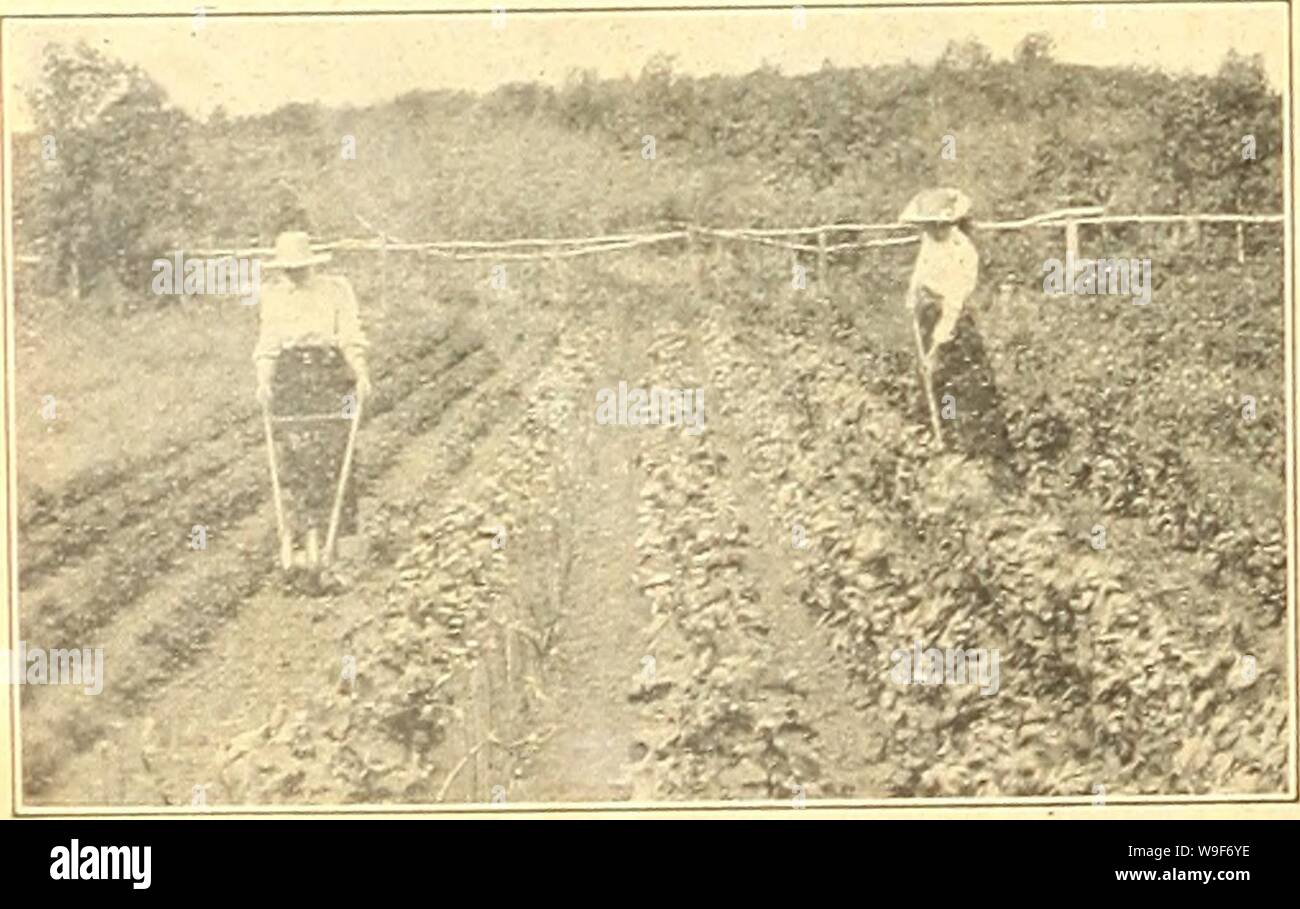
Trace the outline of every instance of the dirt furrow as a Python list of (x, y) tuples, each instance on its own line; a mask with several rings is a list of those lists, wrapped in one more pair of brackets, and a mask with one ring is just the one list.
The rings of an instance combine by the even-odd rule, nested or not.
[[(554, 390), (567, 415), (557, 425), (550, 506), (538, 512), (554, 535), (557, 570), (548, 567), (544, 550), (513, 560), (515, 584), (524, 587), (532, 576), (552, 576), (559, 621), (553, 655), (544, 664), (547, 699), (540, 707), (538, 723), (552, 734), (535, 756), (521, 768), (510, 790), (511, 800), (531, 802), (609, 802), (642, 797), (644, 760), (650, 743), (659, 735), (657, 722), (642, 720), (637, 699), (641, 675), (654, 660), (653, 643), (644, 633), (650, 610), (629, 569), (635, 555), (636, 507), (644, 474), (640, 456), (650, 442), (645, 432), (633, 427), (602, 425), (594, 420), (597, 390), (617, 388), (620, 381), (637, 383), (649, 368), (643, 340), (651, 331), (652, 318), (617, 303), (588, 313), (566, 356), (570, 366)], [(615, 299), (626, 299), (626, 287), (614, 275), (603, 279), (623, 291)]]

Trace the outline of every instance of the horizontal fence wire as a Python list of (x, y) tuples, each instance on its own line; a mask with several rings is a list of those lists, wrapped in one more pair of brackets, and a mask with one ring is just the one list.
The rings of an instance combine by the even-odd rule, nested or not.
[[(312, 242), (314, 252), (410, 252), (448, 260), (543, 261), (598, 254), (703, 237), (787, 249), (793, 252), (827, 254), (863, 249), (910, 245), (919, 241), (919, 226), (913, 223), (835, 223), (789, 228), (737, 228), (685, 225), (675, 229), (565, 238), (521, 238), (498, 240), (449, 240), (409, 242), (377, 230), (358, 217), (365, 228), (375, 230), (375, 236)], [(1285, 214), (1194, 213), (1190, 214), (1136, 214), (1106, 215), (1101, 205), (1059, 209), (1019, 219), (971, 222), (980, 231), (1006, 231), (1030, 229), (1074, 229), (1082, 225), (1203, 223), (1256, 224), (1281, 224)], [(267, 257), (274, 255), (273, 247), (259, 246), (235, 249), (202, 248), (172, 252), (211, 258)], [(828, 243), (828, 236), (838, 234), (866, 234), (876, 232), (891, 232), (902, 236)], [(38, 264), (43, 258), (36, 255), (18, 255), (14, 260), (21, 264)], [(817, 244), (797, 241), (807, 237), (817, 237)]]

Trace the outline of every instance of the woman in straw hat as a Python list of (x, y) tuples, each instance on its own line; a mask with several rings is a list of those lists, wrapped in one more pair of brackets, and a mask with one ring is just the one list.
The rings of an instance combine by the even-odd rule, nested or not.
[[(945, 446), (976, 457), (987, 457), (1009, 469), (1011, 462), (1011, 450), (1000, 394), (969, 302), (978, 282), (979, 256), (969, 237), (971, 203), (969, 197), (957, 189), (942, 188), (923, 191), (911, 200), (899, 219), (922, 227), (921, 245), (907, 293), (907, 304), (916, 328), (920, 375), (930, 425)], [(994, 473), (1004, 480), (1010, 475), (1004, 469)]]
[(307, 565), (313, 569), (333, 554), (322, 551), (340, 481), (346, 484), (337, 527), (345, 534), (356, 533), (356, 486), (341, 476), (353, 416), (371, 389), (366, 359), (368, 344), (360, 323), (357, 300), (349, 282), (344, 277), (317, 273), (316, 267), (331, 260), (329, 254), (312, 252), (306, 232), (290, 231), (277, 236), (273, 259), (264, 265), (279, 274), (260, 291), (260, 335), (253, 355), (256, 367), (257, 397), (281, 429), (275, 449), (277, 471), (287, 504), (281, 553), (287, 567), (294, 546), (301, 541)]

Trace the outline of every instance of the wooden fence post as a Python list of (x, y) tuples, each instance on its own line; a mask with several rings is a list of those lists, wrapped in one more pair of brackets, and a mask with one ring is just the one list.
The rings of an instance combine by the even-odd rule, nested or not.
[[(231, 262), (236, 270), (239, 265), (238, 259), (239, 249), (237, 237), (232, 240), (230, 247)], [(224, 321), (225, 313), (225, 300), (217, 299), (218, 319)], [(223, 250), (228, 248), (222, 245), (222, 239), (219, 235), (214, 241), (214, 245), (217, 250)]]
[(1078, 260), (1079, 246), (1078, 225), (1076, 221), (1068, 218), (1065, 222), (1065, 238), (1067, 257), (1067, 261), (1074, 262)]
[(693, 224), (688, 226), (687, 230), (688, 234), (688, 246), (689, 260), (694, 264), (695, 272), (695, 279), (697, 284), (703, 280), (704, 263), (701, 254), (701, 240)]
[(1236, 225), (1236, 237), (1237, 259), (1239, 265), (1244, 265), (1245, 259), (1244, 227), (1243, 223), (1239, 222)]
[(569, 302), (569, 288), (568, 273), (564, 260), (560, 254), (562, 249), (558, 246), (552, 248), (551, 262), (554, 279), (559, 290), (559, 299), (563, 302)]

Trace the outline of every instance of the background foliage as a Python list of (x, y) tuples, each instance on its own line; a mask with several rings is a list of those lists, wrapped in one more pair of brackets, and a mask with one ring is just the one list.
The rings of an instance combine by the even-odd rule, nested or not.
[[(39, 125), (35, 134), (15, 137), (17, 235), (22, 251), (44, 254), (44, 286), (85, 291), (107, 270), (138, 289), (152, 255), (176, 246), (262, 242), (295, 222), (324, 237), (365, 233), (357, 217), (405, 239), (573, 235), (680, 221), (768, 225), (891, 218), (918, 187), (934, 183), (960, 184), (975, 196), (981, 217), (1017, 216), (1077, 202), (1128, 212), (1276, 211), (1281, 209), (1281, 99), (1267, 85), (1259, 60), (1231, 54), (1214, 77), (1064, 64), (1050, 60), (1050, 41), (1030, 34), (1011, 62), (996, 62), (978, 42), (954, 42), (935, 64), (843, 69), (826, 65), (817, 73), (788, 77), (769, 67), (735, 77), (681, 75), (663, 55), (650, 59), (637, 78), (600, 79), (590, 72), (572, 72), (562, 87), (512, 83), (480, 97), (452, 91), (413, 90), (385, 104), (347, 110), (293, 102), (265, 115), (247, 116), (218, 107), (202, 122), (175, 107), (148, 76), (83, 45), (48, 49), (42, 85), (31, 96)], [(956, 139), (956, 160), (939, 156), (945, 135)], [(1242, 160), (1244, 136), (1255, 137), (1256, 160)], [(655, 137), (655, 159), (641, 157), (646, 136)], [(346, 137), (356, 140), (355, 160), (341, 154)], [(54, 137), (57, 154), (43, 158), (44, 137)]]

